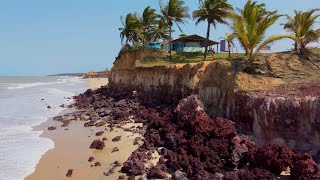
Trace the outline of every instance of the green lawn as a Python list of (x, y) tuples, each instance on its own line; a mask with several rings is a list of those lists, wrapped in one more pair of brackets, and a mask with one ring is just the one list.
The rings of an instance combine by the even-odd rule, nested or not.
[[(174, 55), (169, 59), (165, 56), (150, 57), (146, 57), (136, 63), (136, 66), (150, 67), (155, 66), (165, 66), (178, 64), (182, 64), (195, 63), (204, 62), (204, 58), (203, 53), (198, 52), (196, 53), (178, 53)], [(244, 54), (238, 53), (234, 53), (231, 58), (228, 58), (228, 54), (226, 53), (221, 53), (215, 54), (213, 59), (211, 52), (209, 53), (206, 60), (205, 61), (227, 60), (233, 60), (241, 58), (245, 57), (244, 56)]]

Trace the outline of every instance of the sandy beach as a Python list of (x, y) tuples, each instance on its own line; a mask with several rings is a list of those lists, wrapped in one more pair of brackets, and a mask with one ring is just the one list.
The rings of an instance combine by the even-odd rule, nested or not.
[[(125, 131), (119, 128), (114, 128), (112, 132), (108, 131), (107, 124), (100, 127), (94, 127), (83, 128), (85, 122), (73, 121), (71, 122), (68, 127), (61, 127), (62, 122), (54, 121), (51, 119), (34, 128), (34, 130), (43, 130), (41, 137), (50, 139), (54, 142), (55, 147), (44, 154), (36, 167), (36, 170), (30, 175), (24, 178), (28, 180), (71, 179), (101, 179), (106, 177), (103, 173), (112, 168), (112, 164), (116, 161), (122, 163), (127, 160), (133, 151), (137, 149), (139, 145), (133, 145), (134, 139), (139, 136), (139, 134)], [(86, 85), (88, 88), (95, 89), (106, 84), (106, 79), (99, 78), (101, 79), (88, 79)], [(106, 146), (103, 150), (88, 149), (93, 140), (106, 138), (105, 142)], [(121, 167), (116, 167), (115, 172), (107, 178), (116, 179), (122, 174), (118, 172)], [(75, 109), (67, 109), (58, 114), (61, 116), (76, 111)], [(118, 142), (113, 142), (112, 139), (117, 136), (121, 136), (123, 138)], [(71, 177), (66, 177), (66, 174), (69, 169), (73, 169), (73, 173)], [(95, 134), (100, 131), (105, 131), (102, 136), (97, 137)], [(57, 127), (57, 129), (51, 131), (47, 129), (51, 126)], [(94, 166), (95, 162), (100, 162), (102, 166)], [(116, 146), (119, 150), (119, 151), (111, 153)], [(91, 156), (95, 158), (91, 163), (88, 160)], [(135, 124), (126, 124), (126, 126), (132, 127)]]

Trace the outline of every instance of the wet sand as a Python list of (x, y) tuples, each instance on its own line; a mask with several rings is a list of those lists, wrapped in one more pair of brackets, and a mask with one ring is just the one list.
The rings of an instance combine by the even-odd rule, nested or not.
[[(68, 127), (61, 127), (62, 122), (54, 121), (51, 119), (38, 126), (34, 127), (35, 130), (43, 130), (41, 137), (50, 139), (54, 142), (55, 147), (44, 154), (36, 167), (36, 170), (24, 179), (31, 180), (70, 179), (84, 180), (91, 179), (117, 179), (121, 174), (119, 171), (121, 167), (117, 167), (114, 173), (109, 176), (106, 176), (102, 173), (107, 172), (112, 168), (112, 162), (119, 161), (121, 164), (126, 161), (133, 151), (137, 149), (139, 145), (133, 145), (134, 139), (141, 135), (125, 131), (119, 128), (114, 128), (111, 133), (107, 127), (107, 124), (101, 127), (90, 127), (84, 128), (84, 122), (74, 121), (71, 122)], [(88, 79), (86, 84), (88, 88), (95, 89), (106, 83), (106, 79), (99, 78), (101, 79)], [(108, 138), (105, 142), (106, 147), (102, 150), (89, 149), (91, 143), (95, 140), (104, 138)], [(74, 109), (66, 109), (58, 115), (63, 115), (76, 110)], [(116, 136), (122, 136), (121, 141), (117, 142), (112, 142), (112, 139)], [(71, 177), (66, 177), (66, 174), (69, 169), (74, 169), (73, 173)], [(99, 137), (95, 136), (95, 132), (104, 131), (103, 135)], [(100, 162), (102, 166), (94, 167), (90, 167), (96, 162)], [(54, 126), (58, 129), (51, 131), (47, 130), (49, 126)], [(120, 151), (112, 153), (113, 147), (118, 147)], [(95, 158), (93, 162), (88, 162), (88, 158), (92, 156)], [(129, 124), (124, 125), (130, 127), (138, 124)]]
[[(134, 139), (140, 135), (129, 132), (126, 132), (116, 127), (112, 132), (106, 130), (102, 136), (96, 137), (95, 132), (104, 131), (107, 125), (100, 127), (91, 127), (83, 128), (83, 122), (74, 121), (70, 123), (66, 130), (60, 127), (61, 122), (49, 121), (37, 127), (38, 128), (43, 129), (52, 126), (56, 126), (58, 129), (51, 131), (45, 130), (41, 137), (49, 138), (54, 141), (55, 147), (47, 152), (41, 159), (36, 168), (35, 172), (26, 178), (27, 180), (60, 179), (78, 179), (80, 180), (110, 178), (108, 179), (116, 179), (122, 174), (119, 173), (120, 167), (116, 168), (114, 173), (107, 177), (103, 175), (104, 172), (108, 172), (113, 162), (118, 161), (122, 163), (128, 159), (132, 152), (138, 148), (138, 145), (133, 145)], [(105, 141), (106, 147), (102, 150), (89, 149), (91, 143), (96, 139), (101, 139), (105, 137), (108, 139)], [(66, 174), (69, 168), (74, 170), (71, 178), (67, 178)], [(122, 136), (121, 141), (117, 142), (112, 142), (112, 139), (116, 136)], [(90, 167), (96, 162), (103, 164), (99, 167)], [(118, 147), (120, 151), (112, 153), (113, 147)], [(96, 159), (92, 162), (88, 162), (88, 158), (92, 156)]]

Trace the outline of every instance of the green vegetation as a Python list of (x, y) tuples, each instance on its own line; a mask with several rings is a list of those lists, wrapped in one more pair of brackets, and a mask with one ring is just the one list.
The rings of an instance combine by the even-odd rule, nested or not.
[(144, 10), (142, 15), (137, 13), (128, 13), (125, 19), (121, 16), (121, 21), (123, 27), (119, 28), (121, 40), (122, 44), (124, 39), (126, 39), (126, 43), (125, 43), (124, 47), (128, 47), (132, 46), (138, 48), (147, 46), (149, 42), (153, 41), (157, 41), (160, 39), (168, 39), (168, 27), (160, 16), (160, 15), (156, 14), (156, 10), (151, 8), (152, 7), (148, 7)]
[(208, 49), (207, 43), (209, 39), (210, 35), (210, 29), (211, 25), (213, 25), (215, 29), (217, 24), (217, 23), (226, 24), (227, 24), (226, 17), (228, 16), (229, 12), (233, 10), (233, 7), (226, 1), (228, 0), (200, 0), (199, 3), (200, 4), (199, 9), (194, 11), (192, 15), (193, 19), (197, 19), (196, 24), (198, 24), (203, 21), (207, 21), (208, 25), (207, 26), (207, 31), (205, 45), (204, 59), (206, 59), (206, 57)]
[[(182, 53), (177, 53), (169, 60), (164, 56), (158, 56), (146, 57), (138, 62), (136, 65), (137, 66), (149, 67), (156, 66), (163, 66), (174, 65), (192, 63), (197, 63), (204, 62), (203, 57), (204, 53), (200, 52), (191, 53), (181, 52)], [(209, 53), (206, 61), (210, 62), (218, 60), (229, 60), (234, 61), (232, 60), (240, 61), (244, 59), (245, 57), (243, 53), (238, 53), (234, 54), (232, 58), (228, 58), (228, 54), (227, 53), (223, 53), (215, 54), (213, 58), (212, 53)]]
[[(250, 66), (257, 60), (261, 50), (265, 49), (267, 45), (283, 38), (289, 38), (295, 41), (295, 50), (301, 54), (305, 54), (309, 51), (307, 45), (312, 42), (316, 42), (320, 40), (320, 29), (313, 29), (320, 15), (316, 14), (320, 9), (316, 9), (304, 12), (300, 11), (296, 11), (293, 17), (286, 15), (288, 21), (284, 24), (284, 28), (290, 32), (290, 34), (280, 35), (276, 35), (266, 38), (267, 31), (283, 15), (279, 15), (277, 11), (268, 11), (264, 3), (260, 4), (252, 0), (248, 0), (243, 9), (239, 9), (235, 12), (227, 0), (199, 0), (199, 9), (194, 11), (192, 15), (197, 24), (204, 21), (208, 23), (205, 45), (205, 53), (178, 53), (172, 56), (170, 50), (170, 60), (165, 57), (146, 57), (138, 63), (144, 66), (192, 63), (196, 63), (205, 60), (227, 59), (230, 60), (235, 59), (242, 60)], [(160, 0), (160, 10), (159, 14), (152, 7), (147, 7), (142, 14), (136, 13), (128, 13), (125, 18), (121, 17), (122, 26), (119, 30), (122, 44), (125, 39), (124, 49), (144, 49), (150, 42), (169, 41), (170, 48), (172, 38), (173, 26), (175, 23), (181, 32), (180, 24), (184, 24), (189, 17), (188, 8), (183, 0), (166, 0), (166, 3)], [(228, 42), (229, 54), (219, 54), (213, 55), (207, 51), (207, 43), (210, 36), (210, 28), (212, 24), (215, 29), (218, 23), (223, 24), (228, 24), (233, 31), (222, 38)], [(233, 39), (237, 39), (244, 50), (246, 54), (234, 54), (232, 58), (230, 48), (235, 44)], [(320, 56), (320, 49), (312, 49), (312, 53)], [(181, 34), (180, 37), (186, 36), (186, 34)]]
[(311, 52), (315, 55), (319, 57), (320, 57), (320, 48), (315, 48), (317, 49), (312, 49)]
[[(181, 32), (182, 32), (181, 27), (180, 29), (179, 23), (185, 24), (184, 23), (186, 22), (185, 19), (190, 17), (190, 15), (188, 13), (188, 7), (184, 5), (185, 3), (184, 1), (180, 0), (169, 0), (169, 1), (165, 6), (161, 1), (160, 11), (161, 9), (162, 18), (166, 24), (169, 28), (169, 45), (171, 48), (172, 32), (172, 27), (174, 22), (178, 27)], [(169, 54), (171, 58), (171, 49), (170, 47)]]
[(241, 45), (245, 51), (248, 57), (249, 63), (252, 64), (260, 51), (264, 48), (269, 44), (277, 40), (290, 37), (287, 35), (277, 35), (269, 37), (264, 41), (267, 30), (282, 16), (277, 14), (277, 11), (270, 12), (266, 10), (264, 4), (258, 4), (255, 2), (248, 1), (245, 6), (243, 10), (239, 10), (238, 14), (232, 12), (230, 16), (232, 20), (232, 28)]
[(301, 54), (305, 54), (307, 50), (307, 45), (312, 42), (317, 42), (320, 38), (320, 28), (315, 30), (313, 28), (316, 22), (316, 20), (320, 15), (314, 15), (314, 13), (320, 10), (320, 9), (314, 9), (309, 11), (304, 12), (295, 10), (295, 12), (294, 10), (295, 16), (291, 17), (292, 16), (287, 15), (287, 22), (284, 26), (284, 29), (286, 29), (294, 35), (293, 41), (294, 39), (295, 41), (295, 45), (294, 50), (298, 52), (298, 46), (300, 47), (299, 49), (299, 53)]

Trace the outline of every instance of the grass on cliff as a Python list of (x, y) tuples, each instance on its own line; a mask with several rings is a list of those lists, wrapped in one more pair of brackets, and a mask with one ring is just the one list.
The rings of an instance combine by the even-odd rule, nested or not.
[(320, 48), (317, 48), (310, 51), (315, 55), (319, 56), (320, 58)]
[[(169, 59), (165, 56), (152, 56), (146, 57), (141, 60), (136, 62), (136, 67), (144, 67), (163, 66), (167, 66), (179, 64), (197, 63), (204, 62), (203, 57), (203, 53), (198, 52), (196, 53), (187, 53), (183, 52), (185, 53), (177, 53), (170, 58), (172, 59)], [(204, 61), (208, 61), (225, 60), (234, 60), (245, 57), (244, 54), (238, 53), (234, 53), (231, 58), (228, 58), (228, 53), (220, 53), (213, 55), (209, 53), (206, 60)]]

